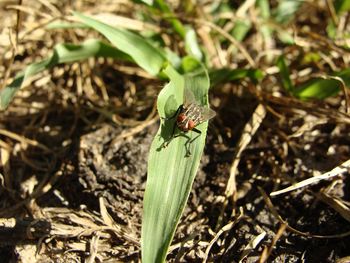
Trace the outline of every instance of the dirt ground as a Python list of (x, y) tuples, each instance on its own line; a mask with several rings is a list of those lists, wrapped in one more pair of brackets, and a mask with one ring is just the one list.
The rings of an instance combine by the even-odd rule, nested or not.
[[(124, 64), (109, 60), (92, 60), (60, 66), (35, 76), (20, 92), (8, 109), (0, 114), (1, 181), (0, 188), (0, 262), (140, 262), (140, 237), (143, 195), (147, 176), (147, 161), (150, 144), (159, 127), (159, 121), (155, 107), (156, 96), (165, 83), (150, 77), (134, 65)], [(206, 147), (196, 179), (167, 258), (169, 262), (246, 262), (258, 262), (264, 252), (269, 255), (267, 262), (350, 262), (350, 239), (349, 210), (339, 210), (336, 201), (349, 207), (349, 173), (271, 198), (270, 193), (310, 177), (327, 172), (348, 160), (350, 154), (349, 115), (344, 112), (344, 94), (337, 95), (322, 102), (302, 102), (282, 94), (272, 97), (272, 91), (263, 91), (259, 102), (250, 82), (245, 80), (240, 82), (231, 82), (210, 90), (210, 100), (217, 115), (209, 124)], [(61, 30), (47, 31), (41, 26), (51, 19), (43, 14), (68, 14), (69, 10), (104, 12), (115, 12), (121, 15), (129, 15), (132, 4), (123, 4), (112, 10), (108, 0), (101, 5), (88, 1), (74, 1), (28, 4), (23, 1), (25, 8), (20, 28), (21, 40), (12, 64), (8, 28), (16, 24), (16, 8), (8, 8), (14, 1), (3, 4), (1, 19), (5, 26), (1, 35), (4, 41), (1, 45), (2, 61), (1, 72), (4, 77), (6, 70), (11, 64), (11, 76), (32, 62), (47, 56), (54, 45), (63, 41), (84, 40), (87, 33), (81, 29), (74, 33)], [(235, 183), (237, 190), (234, 200), (226, 198), (225, 191), (240, 139), (256, 108), (261, 103), (266, 106), (267, 113), (250, 142), (240, 156)], [(264, 79), (261, 87), (273, 87), (272, 79)]]

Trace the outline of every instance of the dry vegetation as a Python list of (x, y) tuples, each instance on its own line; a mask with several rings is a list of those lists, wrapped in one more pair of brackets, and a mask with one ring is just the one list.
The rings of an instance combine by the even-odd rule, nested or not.
[[(350, 250), (348, 163), (350, 151), (348, 101), (346, 81), (341, 92), (323, 100), (305, 101), (294, 98), (283, 89), (275, 58), (284, 53), (292, 81), (296, 85), (315, 76), (327, 77), (332, 72), (348, 68), (350, 56), (344, 45), (349, 29), (347, 15), (337, 16), (327, 3), (332, 1), (306, 1), (289, 24), (283, 25), (273, 24), (276, 29), (294, 34), (295, 45), (285, 45), (275, 36), (265, 39), (259, 29), (261, 23), (258, 9), (248, 1), (233, 1), (232, 10), (221, 14), (226, 23), (218, 27), (209, 13), (212, 1), (193, 7), (192, 16), (182, 16), (183, 7), (175, 3), (171, 6), (184, 21), (195, 28), (212, 68), (258, 68), (266, 75), (258, 85), (248, 79), (224, 82), (213, 87), (210, 92), (211, 104), (218, 116), (210, 123), (205, 151), (188, 203), (181, 220), (168, 256), (169, 262), (238, 262), (241, 258), (251, 262), (299, 262), (302, 258), (307, 262), (334, 262), (349, 255)], [(142, 211), (142, 201), (146, 178), (148, 149), (159, 124), (155, 105), (156, 97), (164, 83), (132, 64), (109, 59), (91, 59), (81, 62), (57, 66), (30, 79), (16, 96), (10, 107), (0, 114), (0, 255), (3, 260), (14, 262), (136, 262), (140, 260), (140, 234)], [(1, 64), (0, 69), (2, 85), (8, 84), (15, 74), (33, 62), (49, 56), (54, 45), (62, 42), (79, 43), (90, 37), (103, 38), (95, 32), (84, 29), (46, 29), (46, 25), (60, 18), (71, 20), (70, 11), (75, 10), (89, 14), (99, 14), (102, 20), (141, 32), (148, 29), (158, 32), (171, 50), (184, 54), (184, 43), (173, 31), (160, 12), (152, 21), (142, 22), (140, 14), (149, 12), (146, 6), (122, 0), (30, 1), (1, 1)], [(253, 24), (245, 39), (237, 42), (229, 34), (240, 15)], [(272, 197), (268, 194), (304, 180), (328, 172), (337, 167), (327, 177), (290, 192)], [(335, 41), (328, 38), (325, 29), (332, 15), (338, 26)], [(320, 58), (316, 60), (309, 54), (317, 54)], [(278, 1), (270, 1), (273, 7)]]

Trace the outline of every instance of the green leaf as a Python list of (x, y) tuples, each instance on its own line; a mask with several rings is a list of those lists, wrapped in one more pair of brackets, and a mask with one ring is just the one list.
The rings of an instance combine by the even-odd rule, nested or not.
[(160, 10), (162, 14), (165, 18), (168, 22), (169, 21), (173, 28), (175, 32), (179, 34), (183, 40), (184, 38), (185, 40), (186, 31), (185, 27), (180, 20), (176, 18), (176, 16), (170, 8), (166, 1), (162, 0), (155, 0), (154, 4), (153, 6), (159, 10)]
[[(142, 246), (142, 263), (164, 262), (168, 248), (173, 238), (175, 230), (188, 198), (200, 161), (205, 143), (207, 127), (207, 122), (202, 123), (196, 127), (202, 132), (199, 136), (195, 132), (191, 131), (184, 133), (177, 130), (179, 136), (171, 140), (168, 146), (164, 148), (164, 142), (171, 137), (175, 118), (162, 122), (161, 126), (152, 143), (149, 156), (148, 165), (148, 173), (146, 189), (144, 197), (144, 203), (141, 244)], [(182, 76), (169, 65), (164, 71), (171, 81), (163, 88), (158, 97), (157, 105), (158, 111), (161, 117), (168, 117), (174, 113), (183, 102), (183, 95), (185, 87), (192, 91), (198, 103), (204, 106), (208, 106), (208, 99), (209, 79), (206, 71), (198, 62), (196, 68), (194, 63), (187, 63), (195, 70)], [(186, 157), (187, 149), (190, 149), (191, 155)], [(188, 140), (194, 140), (194, 141), (188, 144)]]
[(321, 57), (318, 52), (306, 52), (303, 57), (301, 63), (303, 65), (312, 63), (316, 63), (320, 61), (321, 59)]
[(294, 38), (292, 34), (285, 30), (282, 29), (277, 31), (277, 36), (281, 42), (288, 45), (292, 45), (296, 43), (295, 42)]
[(249, 77), (254, 83), (258, 82), (263, 79), (264, 75), (262, 71), (258, 69), (235, 69), (221, 68), (223, 69), (213, 70), (210, 73), (211, 85), (214, 86), (220, 83), (238, 80)]
[(135, 62), (141, 67), (148, 72), (153, 75), (157, 75), (160, 71), (166, 61), (165, 55), (163, 51), (152, 46), (147, 40), (136, 34), (126, 30), (122, 29), (115, 28), (99, 21), (74, 11), (74, 15), (80, 19), (83, 23), (89, 26), (99, 32), (103, 35), (116, 47), (120, 50), (132, 57)]
[(276, 22), (281, 23), (288, 23), (293, 17), (299, 8), (303, 3), (306, 0), (280, 0), (278, 5), (274, 13), (274, 15)]
[(85, 59), (92, 57), (108, 57), (121, 59), (129, 61), (133, 61), (129, 56), (115, 48), (107, 44), (95, 39), (91, 39), (79, 45), (71, 44), (59, 44), (54, 47), (53, 54), (48, 58), (36, 63), (30, 64), (24, 71), (17, 74), (14, 79), (10, 84), (0, 91), (0, 109), (2, 110), (6, 108), (12, 100), (15, 94), (21, 87), (23, 83), (27, 78), (52, 67), (58, 64), (77, 61)]
[(279, 69), (279, 71), (283, 86), (287, 91), (292, 92), (294, 88), (292, 82), (290, 78), (290, 74), (288, 66), (287, 66), (283, 55), (277, 59), (277, 66)]
[(187, 28), (185, 36), (185, 44), (186, 50), (188, 54), (194, 56), (197, 60), (201, 61), (203, 59), (203, 55), (200, 49), (197, 38), (195, 30), (192, 29), (194, 28), (188, 27)]
[[(300, 85), (294, 90), (293, 95), (301, 99), (324, 99), (328, 97), (336, 95), (341, 89), (342, 85), (339, 80), (333, 79), (316, 78), (308, 81)], [(350, 68), (334, 73), (333, 72), (332, 76), (340, 77), (348, 88), (350, 85)]]
[(328, 37), (331, 37), (329, 38), (334, 39), (336, 37), (337, 31), (337, 27), (330, 18), (327, 26), (326, 29), (326, 30)]
[(269, 19), (270, 17), (270, 8), (269, 1), (267, 0), (257, 0), (256, 3), (256, 4), (259, 8), (261, 17), (265, 19)]
[(198, 60), (193, 57), (189, 56), (182, 58), (182, 60), (181, 69), (183, 74), (187, 73), (190, 74), (193, 72), (197, 71), (196, 70), (201, 68), (201, 64)]
[(339, 91), (341, 86), (340, 82), (334, 79), (327, 79), (317, 78), (308, 81), (305, 83), (301, 85), (293, 92), (294, 96), (298, 97), (298, 98), (306, 100), (307, 99), (324, 99), (328, 97), (336, 95)]
[(346, 86), (350, 87), (350, 68), (346, 69), (345, 69), (341, 71), (333, 73), (333, 75), (338, 77), (342, 78), (342, 79), (344, 82)]
[(237, 19), (235, 22), (235, 24), (231, 32), (231, 35), (238, 41), (242, 41), (245, 37), (251, 28), (251, 23), (249, 20), (245, 19)]
[(337, 13), (338, 14), (342, 12), (349, 11), (350, 9), (350, 0), (336, 0), (334, 4), (335, 9)]
[(142, 2), (150, 6), (154, 5), (153, 4), (153, 0), (139, 0)]
[[(260, 12), (260, 18), (261, 22), (259, 23), (260, 25), (258, 28), (262, 35), (264, 40), (264, 46), (267, 47), (271, 46), (274, 41), (273, 39), (273, 35), (274, 29), (269, 23), (270, 16), (271, 14), (269, 1), (265, 0), (257, 0), (256, 5), (258, 8)], [(268, 61), (272, 61), (272, 57), (269, 53), (268, 55), (267, 53), (266, 58)]]

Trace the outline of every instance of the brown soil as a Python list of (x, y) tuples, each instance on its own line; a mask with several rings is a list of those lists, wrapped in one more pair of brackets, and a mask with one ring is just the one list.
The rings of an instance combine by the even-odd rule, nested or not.
[[(140, 262), (140, 237), (143, 195), (147, 176), (147, 158), (150, 144), (159, 126), (154, 104), (162, 83), (148, 76), (133, 65), (119, 64), (113, 61), (98, 59), (57, 67), (34, 78), (30, 85), (21, 90), (9, 109), (0, 114), (1, 181), (0, 194), (0, 255), (3, 262), (117, 262)], [(268, 91), (262, 90), (261, 100), (268, 110), (258, 130), (240, 157), (236, 181), (235, 200), (226, 196), (225, 191), (239, 140), (258, 103), (254, 85), (245, 81), (213, 88), (210, 95), (218, 116), (210, 122), (204, 155), (186, 207), (167, 258), (171, 262), (202, 262), (205, 257), (210, 262), (258, 262), (264, 252), (270, 252), (267, 262), (333, 262), (350, 255), (349, 208), (342, 213), (334, 203), (327, 203), (322, 197), (325, 193), (332, 199), (349, 206), (348, 174), (327, 180), (275, 197), (268, 197), (269, 193), (318, 174), (326, 172), (348, 160), (350, 153), (349, 116), (345, 114), (342, 94), (322, 102), (301, 102), (282, 94), (273, 98)], [(0, 47), (4, 56), (1, 71), (5, 75), (7, 66), (11, 66), (11, 74), (48, 55), (54, 43), (86, 38), (86, 32), (46, 31), (42, 27), (20, 41), (17, 55), (11, 63), (9, 45)], [(107, 2), (101, 5), (79, 1), (74, 4), (53, 3), (61, 12), (67, 14), (69, 9), (113, 12)], [(22, 33), (46, 21), (44, 16), (35, 13), (22, 16)], [(13, 28), (16, 21), (16, 11), (2, 12)], [(133, 4), (126, 4), (113, 11), (126, 16)], [(272, 87), (271, 79), (266, 79), (261, 87)], [(41, 4), (36, 2), (37, 10), (48, 10)]]

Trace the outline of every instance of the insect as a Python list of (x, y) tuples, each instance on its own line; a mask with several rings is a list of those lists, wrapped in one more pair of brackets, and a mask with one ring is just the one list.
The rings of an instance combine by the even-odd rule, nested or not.
[[(180, 105), (174, 115), (169, 118), (166, 118), (167, 120), (172, 119), (176, 116), (176, 121), (173, 126), (172, 135), (170, 139), (166, 145), (170, 142), (170, 140), (182, 134), (175, 135), (176, 127), (181, 131), (186, 133), (190, 131), (193, 131), (199, 134), (198, 136), (193, 139), (188, 141), (186, 145), (194, 141), (202, 132), (195, 127), (212, 118), (216, 115), (215, 111), (214, 111), (208, 107), (203, 106), (199, 105), (195, 98), (193, 93), (189, 89), (185, 88), (184, 91), (184, 101), (182, 105)], [(187, 149), (188, 155), (190, 154), (189, 150)]]

